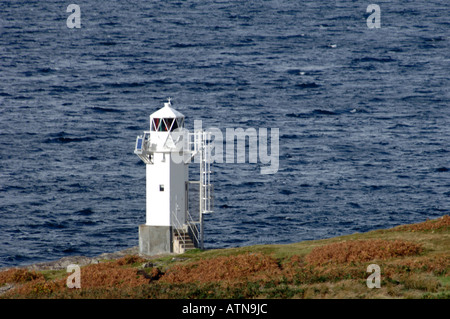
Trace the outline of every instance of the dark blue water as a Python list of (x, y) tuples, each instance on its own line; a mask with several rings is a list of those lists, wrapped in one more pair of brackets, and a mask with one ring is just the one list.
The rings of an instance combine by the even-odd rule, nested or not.
[(149, 127), (148, 117), (170, 96), (176, 109), (185, 114), (188, 129), (192, 129), (194, 119), (202, 119), (204, 127), (231, 128), (280, 128), (280, 168), (275, 175), (260, 175), (260, 164), (214, 164), (215, 213), (206, 217), (205, 248), (219, 248), (258, 244), (277, 244), (324, 238), (422, 221), (450, 213), (450, 5), (447, 0), (423, 1), (377, 1), (381, 8), (381, 29), (369, 29), (366, 24), (368, 3), (360, 1), (102, 1), (86, 0), (77, 2), (81, 9), (81, 29), (69, 29), (66, 25), (68, 1), (9, 1), (1, 0), (0, 10), (0, 266), (21, 265), (73, 255), (91, 256), (138, 245), (138, 225), (145, 222), (145, 166), (133, 152), (136, 135)]

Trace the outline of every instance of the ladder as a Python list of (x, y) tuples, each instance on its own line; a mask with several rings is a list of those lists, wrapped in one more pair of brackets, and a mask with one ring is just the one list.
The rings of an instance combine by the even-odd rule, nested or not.
[(202, 148), (200, 154), (200, 197), (201, 199), (200, 210), (202, 214), (207, 214), (213, 212), (212, 207), (212, 198), (213, 200), (212, 191), (212, 187), (210, 175), (211, 173), (211, 156), (210, 152), (211, 148), (210, 142), (211, 136), (210, 132), (202, 132)]
[(211, 183), (211, 133), (206, 131), (197, 131), (189, 134), (189, 146), (193, 159), (198, 153), (200, 166), (199, 173), (199, 200), (200, 246), (203, 250), (204, 246), (203, 241), (204, 237), (203, 218), (203, 214), (208, 214), (213, 212), (213, 186)]

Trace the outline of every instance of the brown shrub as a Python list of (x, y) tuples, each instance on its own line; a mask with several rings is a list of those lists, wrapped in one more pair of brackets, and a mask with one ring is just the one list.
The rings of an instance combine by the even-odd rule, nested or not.
[(20, 296), (20, 298), (25, 298), (30, 297), (32, 298), (37, 297), (48, 296), (52, 293), (57, 291), (61, 291), (65, 286), (65, 280), (46, 281), (45, 279), (41, 278), (34, 280), (14, 288), (14, 289), (7, 292), (6, 296), (10, 295), (11, 296)]
[(305, 259), (299, 256), (293, 256), (282, 264), (282, 277), (285, 281), (297, 284), (308, 284), (329, 281), (337, 281), (345, 279), (355, 279), (364, 278), (366, 268), (358, 266), (353, 266), (349, 264), (343, 264), (313, 265), (305, 262)]
[(444, 275), (448, 273), (450, 269), (450, 256), (446, 253), (442, 253), (444, 254), (440, 254), (429, 256), (423, 256), (419, 258), (407, 258), (399, 260), (395, 260), (385, 267), (385, 271), (386, 275), (402, 273), (419, 272), (431, 272), (437, 275)]
[(305, 269), (305, 265), (304, 258), (300, 257), (301, 256), (294, 255), (284, 261), (281, 266), (283, 275), (284, 276), (290, 280), (297, 276), (298, 276), (299, 272), (306, 273)]
[(116, 261), (115, 263), (120, 266), (127, 265), (132, 265), (138, 263), (142, 263), (146, 261), (146, 260), (136, 255), (128, 255), (126, 256), (121, 258), (117, 260)]
[(345, 263), (364, 262), (376, 259), (387, 259), (395, 257), (409, 256), (419, 254), (422, 250), (421, 246), (417, 244), (400, 240), (390, 241), (377, 239), (375, 240), (364, 240), (348, 241), (330, 244), (315, 248), (305, 258), (306, 262), (310, 264), (320, 265), (330, 263)]
[(185, 265), (177, 265), (168, 270), (164, 276), (159, 280), (163, 282), (174, 283), (204, 282), (233, 281), (247, 280), (250, 279), (256, 280), (260, 279), (265, 280), (269, 279), (281, 273), (277, 260), (269, 256), (258, 253), (254, 254), (243, 254), (235, 256), (224, 256), (202, 260)]
[(121, 259), (114, 262), (108, 262), (85, 266), (81, 270), (81, 285), (82, 289), (97, 288), (110, 288), (114, 287), (118, 288), (123, 287), (135, 287), (149, 282), (144, 276), (138, 274), (136, 269), (131, 267), (121, 267), (131, 260)]
[(0, 284), (9, 283), (22, 283), (35, 280), (38, 279), (43, 279), (44, 277), (43, 275), (34, 271), (28, 271), (27, 269), (13, 268), (8, 270), (0, 272)]
[(450, 228), (450, 217), (449, 215), (445, 215), (441, 217), (434, 220), (428, 220), (424, 222), (416, 224), (406, 225), (404, 225), (391, 229), (391, 231), (405, 231), (412, 232), (423, 231), (446, 230)]
[[(81, 268), (81, 291), (92, 289), (131, 288), (149, 283), (149, 279), (132, 267), (126, 267), (126, 265), (131, 265), (145, 260), (139, 257), (131, 256), (127, 256), (115, 261), (89, 265)], [(0, 283), (12, 282), (19, 282), (23, 284), (12, 289), (5, 296), (36, 297), (49, 297), (53, 293), (69, 293), (76, 292), (78, 289), (71, 289), (67, 288), (66, 283), (67, 278), (59, 279), (50, 281), (45, 279), (42, 274), (31, 272), (21, 269), (13, 269), (0, 273)]]

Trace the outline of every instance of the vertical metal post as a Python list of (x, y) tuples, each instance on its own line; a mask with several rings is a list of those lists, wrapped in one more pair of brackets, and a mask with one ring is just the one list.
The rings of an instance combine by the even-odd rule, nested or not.
[(203, 165), (204, 157), (204, 153), (203, 155), (204, 150), (202, 137), (203, 133), (200, 131), (201, 132), (197, 132), (198, 136), (197, 144), (199, 148), (200, 152), (200, 170), (199, 168), (200, 173), (199, 194), (200, 198), (199, 199), (199, 208), (200, 210), (199, 215), (200, 219), (201, 243), (201, 249), (204, 249), (204, 234), (203, 229), (204, 231), (203, 218), (204, 205), (203, 200), (204, 194), (203, 185), (204, 181), (203, 177), (204, 173)]
[(202, 213), (200, 217), (201, 231), (200, 229), (201, 233), (201, 249), (204, 249), (204, 226), (203, 219), (203, 215)]

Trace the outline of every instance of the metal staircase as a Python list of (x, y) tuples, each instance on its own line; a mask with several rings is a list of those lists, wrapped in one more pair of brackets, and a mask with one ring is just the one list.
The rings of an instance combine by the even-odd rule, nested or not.
[(181, 254), (189, 250), (194, 249), (199, 247), (199, 236), (198, 221), (195, 221), (190, 214), (189, 211), (186, 211), (186, 220), (184, 224), (179, 221), (176, 214), (172, 211), (173, 237), (173, 252)]
[(174, 230), (173, 243), (173, 247), (174, 253), (178, 253), (180, 254), (185, 252), (196, 248), (194, 243), (188, 231), (184, 229), (176, 229)]

